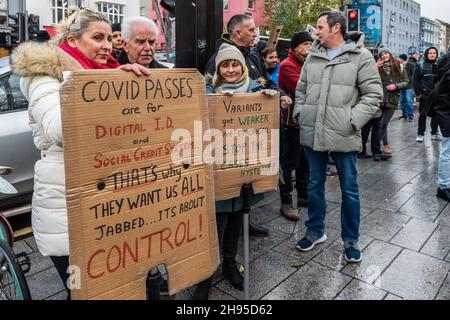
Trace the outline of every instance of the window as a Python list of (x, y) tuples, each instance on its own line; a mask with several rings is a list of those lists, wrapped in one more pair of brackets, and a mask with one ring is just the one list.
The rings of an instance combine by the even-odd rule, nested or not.
[(28, 103), (26, 99), (21, 92), (19, 84), (20, 78), (13, 74), (8, 74), (1, 77), (0, 80), (0, 113), (12, 111), (17, 110), (22, 110), (28, 108)]
[(248, 3), (248, 8), (250, 9), (254, 9), (254, 2), (256, 1), (252, 0), (249, 0)]
[(228, 10), (229, 8), (229, 1), (227, 0), (223, 0), (223, 10)]
[(58, 23), (66, 17), (67, 7), (68, 9), (68, 0), (52, 0), (52, 20), (54, 24)]
[[(58, 23), (62, 20), (67, 17), (67, 15), (68, 9), (72, 9), (73, 8), (69, 8), (68, 1), (69, 0), (52, 0), (52, 20), (54, 24)], [(76, 0), (75, 3), (76, 7), (78, 8), (84, 5), (84, 0)]]
[(98, 5), (98, 11), (104, 13), (109, 19), (111, 23), (122, 23), (124, 18), (124, 6), (122, 5), (112, 3), (104, 2), (99, 2)]

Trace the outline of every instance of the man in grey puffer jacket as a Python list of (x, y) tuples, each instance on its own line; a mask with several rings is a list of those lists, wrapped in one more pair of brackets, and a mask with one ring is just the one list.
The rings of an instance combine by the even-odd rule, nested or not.
[(305, 152), (310, 165), (308, 190), (309, 198), (308, 216), (309, 220), (305, 223), (307, 230), (305, 237), (298, 242), (296, 248), (302, 251), (309, 251), (317, 244), (326, 241), (326, 236), (324, 223), (326, 210), (325, 193), (326, 172), (329, 152), (335, 161), (339, 176), (342, 193), (341, 220), (345, 252), (345, 259), (350, 262), (361, 262), (362, 256), (358, 245), (360, 217), (360, 204), (356, 165), (357, 153), (361, 151), (361, 141), (360, 128), (376, 115), (383, 98), (383, 91), (380, 77), (371, 53), (363, 47), (364, 35), (359, 33), (346, 37), (346, 20), (342, 13), (335, 11), (326, 11), (319, 15), (316, 34), (317, 38), (303, 68), (296, 92), (294, 117), (298, 118), (300, 126), (300, 142), (305, 148)]

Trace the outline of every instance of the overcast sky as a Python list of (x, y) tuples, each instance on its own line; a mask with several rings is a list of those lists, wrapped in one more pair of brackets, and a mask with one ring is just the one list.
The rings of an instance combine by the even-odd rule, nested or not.
[(446, 22), (450, 23), (450, 0), (413, 0), (421, 5), (421, 15), (429, 18), (434, 20), (436, 18), (440, 19)]

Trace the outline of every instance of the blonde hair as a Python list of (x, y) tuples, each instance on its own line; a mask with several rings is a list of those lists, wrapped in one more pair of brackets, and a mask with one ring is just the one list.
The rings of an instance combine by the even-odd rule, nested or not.
[(73, 36), (79, 40), (83, 34), (88, 28), (91, 22), (105, 22), (110, 24), (109, 19), (103, 14), (99, 12), (94, 11), (90, 9), (80, 8), (68, 18), (63, 20), (56, 26), (57, 34), (51, 41), (54, 44), (58, 45), (62, 42), (66, 41), (69, 36)]

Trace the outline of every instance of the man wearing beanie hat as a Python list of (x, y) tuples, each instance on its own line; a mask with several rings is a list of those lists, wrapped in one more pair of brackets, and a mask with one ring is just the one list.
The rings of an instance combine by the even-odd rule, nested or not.
[(121, 34), (121, 27), (120, 23), (116, 23), (112, 24), (112, 33), (113, 31), (112, 39), (112, 43), (113, 49), (112, 56), (117, 60), (122, 51), (124, 46)]
[(400, 63), (406, 71), (409, 79), (409, 87), (405, 89), (400, 89), (400, 104), (402, 112), (402, 116), (398, 119), (408, 119), (411, 123), (414, 119), (413, 114), (414, 109), (413, 104), (414, 91), (413, 88), (413, 77), (415, 66), (412, 62), (408, 61), (408, 58), (406, 54), (399, 54), (399, 61)]
[[(281, 123), (282, 153), (280, 156), (280, 163), (283, 174), (284, 183), (280, 181), (281, 213), (290, 220), (296, 221), (300, 219), (298, 211), (293, 205), (291, 193), (293, 189), (292, 172), (295, 169), (296, 177), (297, 201), (297, 207), (307, 207), (308, 199), (307, 187), (308, 181), (308, 166), (304, 152), (300, 142), (299, 127), (297, 122), (292, 119), (292, 108), (284, 110), (281, 110), (282, 124)], [(301, 72), (305, 60), (312, 45), (313, 39), (308, 32), (296, 32), (291, 39), (291, 48), (288, 53), (288, 57), (280, 64), (279, 81), (279, 86), (284, 92), (288, 93), (290, 97), (295, 98), (295, 91)]]

